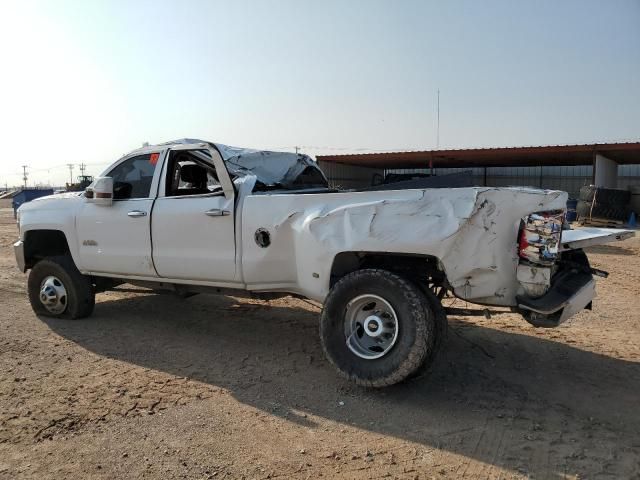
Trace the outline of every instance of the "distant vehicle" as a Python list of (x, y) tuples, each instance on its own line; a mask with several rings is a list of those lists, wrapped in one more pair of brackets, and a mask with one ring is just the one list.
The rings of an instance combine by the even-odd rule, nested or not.
[(450, 174), (438, 175), (438, 176), (425, 173), (387, 173), (384, 176), (378, 173), (372, 176), (372, 186), (364, 189), (369, 191), (374, 190), (394, 190), (436, 188), (455, 188), (470, 187), (474, 185), (472, 171), (470, 170)]
[(306, 155), (248, 150), (196, 140), (182, 140), (138, 149), (115, 162), (81, 194), (68, 193), (34, 200), (19, 209), (19, 240), (14, 246), (18, 267), (24, 272), (29, 269), (28, 296), (36, 314), (59, 318), (81, 318), (92, 314), (96, 294), (125, 282), (185, 294), (206, 292), (253, 295), (291, 294), (323, 302), (319, 336), (327, 358), (343, 376), (362, 386), (381, 387), (400, 382), (432, 362), (446, 334), (447, 321), (441, 300), (447, 292), (472, 303), (510, 307), (535, 326), (554, 327), (590, 305), (595, 295), (594, 274), (605, 274), (591, 268), (582, 247), (633, 236), (633, 231), (603, 229), (563, 230), (567, 193), (535, 189), (478, 187), (345, 191), (332, 190), (315, 162)]
[(74, 183), (66, 183), (66, 191), (82, 191), (86, 189), (93, 181), (93, 177), (91, 176), (82, 175), (77, 177), (78, 182)]
[(427, 173), (387, 173), (386, 175), (374, 174), (372, 178), (372, 185), (375, 186), (385, 184), (389, 184), (408, 181), (415, 180), (432, 177), (432, 175)]

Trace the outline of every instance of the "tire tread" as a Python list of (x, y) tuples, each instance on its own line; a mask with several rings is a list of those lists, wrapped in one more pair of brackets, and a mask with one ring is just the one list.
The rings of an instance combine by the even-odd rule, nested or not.
[[(411, 282), (396, 274), (386, 270), (373, 268), (358, 270), (342, 277), (334, 286), (326, 299), (320, 324), (320, 335), (322, 347), (326, 357), (337, 370), (341, 376), (361, 386), (377, 388), (386, 387), (400, 382), (409, 377), (423, 366), (428, 359), (433, 358), (432, 352), (437, 348), (437, 341), (434, 337), (436, 319), (431, 305), (424, 293)], [(337, 364), (330, 354), (325, 341), (326, 335), (325, 329), (330, 328), (330, 323), (327, 318), (327, 305), (332, 302), (335, 293), (356, 283), (365, 276), (371, 279), (379, 278), (382, 282), (391, 281), (396, 283), (405, 296), (413, 318), (418, 319), (416, 323), (416, 339), (407, 356), (395, 370), (386, 376), (373, 380), (360, 377), (355, 372), (346, 370)]]

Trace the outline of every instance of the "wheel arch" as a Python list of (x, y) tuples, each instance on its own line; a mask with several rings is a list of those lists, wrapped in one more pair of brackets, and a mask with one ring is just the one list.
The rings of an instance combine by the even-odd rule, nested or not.
[(332, 262), (330, 273), (330, 288), (342, 277), (354, 271), (367, 268), (378, 268), (395, 273), (419, 285), (426, 285), (430, 283), (437, 286), (448, 286), (447, 277), (442, 262), (436, 257), (432, 255), (389, 252), (355, 251), (344, 251), (335, 255)]
[(44, 258), (55, 256), (67, 255), (71, 256), (71, 249), (66, 235), (62, 230), (50, 229), (35, 229), (24, 232), (24, 242), (25, 264), (27, 269), (32, 268), (36, 263)]

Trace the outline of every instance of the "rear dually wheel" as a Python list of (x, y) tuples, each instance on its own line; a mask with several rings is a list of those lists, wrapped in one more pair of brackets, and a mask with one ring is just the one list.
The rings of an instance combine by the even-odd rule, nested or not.
[(400, 382), (411, 376), (433, 358), (432, 353), (436, 346), (436, 315), (430, 301), (415, 284), (394, 273), (379, 269), (364, 269), (347, 274), (334, 285), (325, 301), (320, 323), (320, 337), (325, 354), (341, 375), (361, 386), (374, 387), (384, 387)]

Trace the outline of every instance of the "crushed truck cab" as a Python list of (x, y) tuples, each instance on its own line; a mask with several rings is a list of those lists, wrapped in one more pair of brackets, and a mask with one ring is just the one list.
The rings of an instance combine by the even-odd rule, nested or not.
[(17, 211), (20, 237), (14, 246), (19, 269), (29, 271), (29, 297), (36, 314), (75, 319), (92, 313), (96, 292), (112, 289), (125, 282), (185, 294), (209, 292), (267, 296), (291, 294), (324, 303), (320, 323), (321, 342), (328, 359), (343, 376), (361, 385), (379, 387), (399, 382), (432, 362), (446, 334), (446, 317), (440, 301), (447, 294), (478, 304), (511, 307), (535, 326), (553, 327), (590, 305), (595, 295), (594, 273), (581, 247), (631, 237), (632, 231), (599, 229), (567, 230), (563, 220), (567, 193), (527, 188), (494, 188), (486, 187), (343, 191), (329, 188), (325, 175), (307, 155), (241, 149), (204, 141), (187, 139), (138, 149), (115, 162), (83, 192), (43, 197), (24, 205)]

